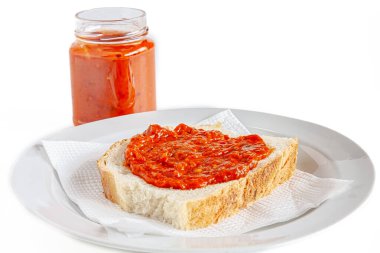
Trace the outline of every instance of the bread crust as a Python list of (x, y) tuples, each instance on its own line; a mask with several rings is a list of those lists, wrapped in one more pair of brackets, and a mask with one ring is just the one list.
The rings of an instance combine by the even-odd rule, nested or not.
[[(292, 177), (296, 167), (298, 147), (298, 141), (294, 139), (294, 141), (278, 156), (264, 166), (254, 171), (254, 173), (250, 173), (245, 177), (234, 181), (214, 194), (202, 199), (189, 201), (186, 205), (186, 217), (181, 217), (181, 221), (177, 223), (177, 228), (184, 230), (190, 230), (207, 227), (235, 214), (240, 210), (250, 205), (259, 199), (270, 194), (275, 188)], [(117, 181), (114, 175), (107, 168), (107, 162), (112, 150), (119, 148), (130, 140), (124, 139), (113, 144), (105, 154), (98, 160), (97, 164), (100, 172), (102, 184), (104, 191), (105, 197), (123, 208), (123, 201), (117, 191)]]
[(128, 139), (124, 139), (122, 140), (117, 142), (111, 145), (111, 146), (106, 152), (99, 160), (98, 158), (97, 164), (101, 177), (102, 186), (104, 191), (105, 197), (111, 201), (115, 203), (120, 205), (120, 201), (119, 196), (117, 193), (117, 188), (115, 176), (107, 169), (107, 161), (113, 149), (114, 149), (118, 148), (124, 144), (124, 143), (129, 141)]
[(234, 182), (225, 188), (216, 195), (213, 195), (203, 200), (189, 202), (187, 206), (188, 214), (188, 221), (185, 228), (187, 230), (206, 227), (212, 224), (216, 224), (222, 220), (235, 214), (242, 209), (246, 207), (263, 197), (268, 195), (278, 186), (289, 179), (290, 179), (294, 172), (296, 167), (297, 151), (298, 143), (296, 142), (287, 149), (281, 156), (277, 157), (271, 162), (254, 173), (250, 173), (245, 177)]

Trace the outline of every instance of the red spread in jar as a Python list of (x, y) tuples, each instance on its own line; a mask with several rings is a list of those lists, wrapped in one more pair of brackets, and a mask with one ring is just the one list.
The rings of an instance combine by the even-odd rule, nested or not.
[(248, 172), (256, 167), (258, 162), (270, 155), (272, 151), (258, 135), (249, 135), (232, 138), (216, 130), (207, 131), (202, 129), (196, 129), (184, 124), (179, 124), (174, 130), (170, 130), (159, 125), (151, 125), (144, 133), (136, 135), (132, 138), (125, 152), (126, 164), (130, 169), (133, 174), (139, 176), (148, 183), (162, 188), (187, 189), (194, 189), (203, 187), (214, 184), (226, 182), (244, 177)]
[[(79, 40), (72, 44), (70, 51), (71, 72), (73, 107), (73, 119), (74, 125), (78, 125), (97, 120), (128, 114), (139, 112), (150, 111), (156, 109), (154, 46), (153, 41), (146, 39), (128, 43), (116, 44), (106, 44), (90, 43)], [(105, 39), (109, 37), (116, 37), (119, 35), (103, 31), (103, 36), (99, 37)]]

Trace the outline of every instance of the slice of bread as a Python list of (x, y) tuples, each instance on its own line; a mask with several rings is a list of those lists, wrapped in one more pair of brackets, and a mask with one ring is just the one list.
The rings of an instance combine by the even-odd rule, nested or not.
[[(274, 151), (266, 158), (260, 161), (255, 169), (249, 172), (245, 177), (227, 182), (208, 186), (193, 190), (180, 190), (156, 187), (147, 183), (139, 177), (131, 173), (128, 168), (124, 166), (124, 153), (130, 139), (124, 139), (113, 144), (109, 149), (98, 161), (98, 165), (106, 198), (117, 204), (126, 211), (149, 217), (168, 223), (179, 229), (188, 230), (207, 227), (237, 213), (241, 209), (246, 207), (258, 199), (270, 194), (277, 186), (291, 178), (296, 166), (298, 143), (297, 139), (265, 136), (261, 136), (268, 146), (273, 147)], [(201, 127), (221, 130), (218, 125), (211, 127)]]

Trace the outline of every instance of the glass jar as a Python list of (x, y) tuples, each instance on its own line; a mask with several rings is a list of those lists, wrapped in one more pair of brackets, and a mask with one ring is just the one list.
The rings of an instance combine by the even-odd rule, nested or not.
[(70, 54), (71, 79), (73, 110), (73, 124), (78, 125), (97, 120), (133, 113), (156, 110), (155, 75), (155, 63), (154, 42), (147, 37), (148, 31), (145, 12), (137, 9), (107, 7), (109, 8), (99, 8), (83, 11), (76, 14), (77, 22), (75, 33), (76, 41), (71, 45)]

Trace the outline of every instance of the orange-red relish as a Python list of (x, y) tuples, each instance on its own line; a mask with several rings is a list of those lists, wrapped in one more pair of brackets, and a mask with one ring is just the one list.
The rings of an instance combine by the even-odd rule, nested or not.
[(130, 169), (132, 173), (143, 179), (148, 183), (163, 188), (184, 189), (194, 189), (203, 187), (214, 184), (226, 182), (244, 177), (248, 172), (256, 167), (258, 162), (270, 155), (272, 151), (258, 135), (249, 135), (233, 138), (228, 136), (217, 130), (207, 130), (193, 128), (184, 124), (179, 124), (174, 130), (170, 130), (159, 125), (151, 125), (144, 133), (135, 135), (129, 143), (125, 152), (126, 164)]

